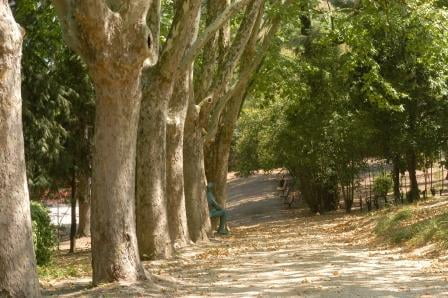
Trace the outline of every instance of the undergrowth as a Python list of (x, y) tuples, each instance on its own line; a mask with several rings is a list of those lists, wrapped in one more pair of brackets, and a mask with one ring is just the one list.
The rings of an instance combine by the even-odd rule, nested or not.
[(56, 256), (53, 261), (48, 264), (42, 266), (38, 266), (38, 271), (39, 279), (49, 281), (53, 280), (57, 280), (69, 278), (75, 278), (86, 277), (91, 275), (91, 269), (90, 260), (88, 256), (88, 252), (81, 252), (79, 253), (71, 254), (61, 253)]
[(412, 207), (407, 207), (397, 210), (392, 210), (379, 218), (375, 229), (376, 234), (392, 244), (405, 244), (414, 247), (420, 247), (430, 243), (437, 243), (442, 245), (446, 248), (448, 248), (448, 212), (436, 215), (425, 215), (423, 216), (417, 205)]

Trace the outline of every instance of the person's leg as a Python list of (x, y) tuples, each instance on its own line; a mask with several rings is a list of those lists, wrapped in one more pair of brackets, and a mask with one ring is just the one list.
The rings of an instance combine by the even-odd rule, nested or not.
[(221, 210), (220, 220), (220, 224), (218, 230), (219, 233), (222, 234), (228, 234), (228, 232), (226, 226), (227, 218), (227, 214), (225, 210)]
[(220, 210), (212, 209), (210, 212), (210, 217), (212, 218), (216, 217), (220, 217), (220, 223), (217, 232), (221, 234), (228, 234), (228, 232), (226, 228), (227, 216), (227, 214), (225, 210)]

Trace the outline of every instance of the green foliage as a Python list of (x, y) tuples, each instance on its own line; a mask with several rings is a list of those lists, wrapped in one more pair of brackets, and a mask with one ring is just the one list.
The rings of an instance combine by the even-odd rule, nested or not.
[(62, 257), (56, 262), (49, 264), (45, 266), (38, 266), (38, 272), (39, 278), (42, 280), (54, 281), (55, 280), (73, 278), (77, 278), (89, 276), (91, 275), (91, 262), (86, 258), (78, 257), (74, 260), (64, 260), (64, 258), (69, 258), (67, 255)]
[(376, 177), (373, 183), (373, 190), (374, 194), (380, 197), (384, 197), (389, 193), (392, 188), (393, 184), (393, 181), (390, 175), (385, 174), (379, 175), (381, 176)]
[(378, 221), (375, 230), (376, 234), (393, 244), (399, 244), (406, 243), (413, 246), (422, 246), (430, 242), (438, 242), (445, 246), (448, 246), (448, 235), (447, 231), (448, 223), (448, 213), (445, 213), (421, 220), (418, 215), (415, 209), (406, 208), (396, 212), (391, 212), (391, 213), (381, 217)]
[(412, 1), (390, 2), (363, 1), (358, 13), (352, 15), (340, 14), (336, 19), (338, 33), (350, 49), (345, 56), (346, 62), (344, 66), (345, 76), (352, 84), (350, 94), (356, 107), (364, 112), (366, 117), (378, 131), (378, 153), (387, 158), (392, 158), (397, 155), (402, 156), (410, 152), (421, 153), (431, 155), (440, 148), (441, 141), (445, 138), (447, 126), (443, 124), (447, 106), (446, 101), (448, 89), (447, 70), (445, 66), (448, 62), (448, 33), (443, 24), (447, 24), (448, 16), (445, 10), (439, 8), (430, 1)]
[(363, 158), (367, 149), (367, 140), (372, 133), (361, 115), (355, 111), (350, 111), (349, 98), (339, 71), (343, 62), (340, 49), (334, 45), (332, 37), (326, 33), (329, 25), (323, 17), (319, 16), (319, 23), (308, 35), (299, 39), (294, 37), (300, 34), (297, 27), (294, 33), (288, 25), (282, 32), (285, 39), (292, 36), (289, 41), (285, 40), (281, 47), (273, 47), (256, 79), (252, 93), (252, 102), (248, 102), (242, 112), (236, 135), (237, 139), (235, 145), (237, 169), (245, 174), (257, 169), (287, 168), (298, 180), (297, 186), (313, 211), (331, 210), (336, 207), (338, 182), (347, 185), (351, 184), (364, 164)]
[(22, 72), (22, 88), (25, 152), (27, 164), (27, 175), (31, 196), (36, 199), (40, 199), (43, 193), (49, 189), (55, 189), (68, 184), (74, 163), (83, 170), (88, 171), (89, 166), (90, 144), (84, 137), (86, 129), (93, 129), (94, 110), (93, 89), (85, 68), (78, 57), (67, 48), (63, 39), (61, 30), (51, 1), (41, 0), (16, 1), (14, 12), (17, 22), (25, 29), (26, 33), (23, 45)]
[(48, 209), (41, 204), (37, 202), (31, 201), (31, 216), (32, 220), (33, 240), (34, 247), (36, 255), (37, 263), (39, 265), (45, 265), (49, 263), (51, 259), (56, 241), (56, 237), (55, 235), (54, 228), (52, 227)]
[[(234, 150), (237, 170), (247, 174), (258, 169), (287, 168), (297, 179), (302, 193), (313, 209), (321, 209), (320, 194), (322, 189), (335, 189), (338, 185), (346, 189), (354, 188), (357, 175), (365, 166), (366, 158), (397, 160), (402, 172), (407, 168), (416, 168), (426, 160), (438, 155), (448, 136), (448, 123), (445, 116), (448, 111), (448, 42), (448, 14), (439, 2), (411, 0), (395, 2), (361, 1), (332, 1), (336, 6), (334, 10), (326, 11), (310, 4), (301, 6), (300, 14), (301, 28), (296, 25), (285, 25), (254, 83), (250, 98), (243, 109), (238, 126)], [(389, 181), (381, 187), (389, 186)], [(384, 189), (378, 192), (384, 194)]]

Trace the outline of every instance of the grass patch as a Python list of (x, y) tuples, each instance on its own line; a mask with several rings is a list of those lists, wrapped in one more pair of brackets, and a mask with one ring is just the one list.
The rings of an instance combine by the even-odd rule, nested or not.
[(430, 242), (442, 244), (444, 247), (448, 247), (448, 212), (436, 215), (432, 215), (427, 213), (422, 213), (417, 206), (414, 207), (407, 207), (397, 211), (392, 211), (384, 215), (379, 218), (375, 228), (375, 233), (390, 243), (395, 245), (406, 244), (415, 247), (423, 246)]
[(65, 252), (56, 255), (51, 263), (43, 266), (38, 266), (38, 276), (41, 281), (45, 281), (60, 280), (70, 278), (78, 278), (87, 277), (91, 275), (91, 271), (90, 256), (89, 252), (78, 252), (74, 254), (69, 254)]

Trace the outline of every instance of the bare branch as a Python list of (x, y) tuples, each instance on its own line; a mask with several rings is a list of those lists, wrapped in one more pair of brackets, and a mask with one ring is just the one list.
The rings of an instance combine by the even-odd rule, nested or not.
[(162, 75), (168, 79), (175, 78), (178, 74), (186, 72), (191, 63), (181, 70), (178, 66), (183, 56), (195, 33), (192, 29), (200, 16), (199, 14), (201, 6), (201, 0), (185, 0), (183, 1), (176, 1), (175, 14), (167, 40), (163, 48), (158, 66)]
[(264, 2), (263, 0), (251, 0), (251, 2), (247, 8), (244, 19), (240, 25), (238, 32), (232, 43), (230, 49), (222, 56), (223, 63), (220, 67), (216, 76), (214, 79), (209, 91), (207, 92), (212, 99), (212, 108), (215, 105), (221, 94), (225, 92), (226, 87), (242, 55), (246, 48), (249, 41), (253, 35), (253, 30), (258, 31), (259, 24), (261, 17), (260, 13), (262, 9)]
[(202, 34), (192, 46), (185, 54), (181, 62), (179, 67), (181, 72), (186, 70), (199, 53), (204, 46), (223, 25), (236, 13), (245, 5), (251, 0), (238, 0), (225, 9), (221, 14), (213, 23), (208, 26)]
[(81, 54), (81, 47), (80, 42), (78, 36), (78, 32), (75, 28), (77, 27), (73, 23), (73, 9), (72, 4), (73, 4), (71, 0), (53, 0), (53, 3), (61, 24), (64, 39), (69, 47), (79, 54)]
[[(217, 132), (219, 123), (219, 119), (229, 100), (235, 96), (239, 92), (243, 92), (246, 88), (254, 74), (261, 64), (268, 50), (272, 40), (275, 36), (281, 24), (281, 18), (278, 14), (272, 21), (271, 25), (263, 39), (261, 45), (256, 54), (251, 56), (255, 57), (250, 63), (243, 68), (238, 81), (231, 89), (218, 99), (216, 104), (209, 119), (207, 133), (205, 140), (207, 142), (213, 141)], [(253, 32), (251, 39), (248, 44), (247, 51), (255, 51), (256, 42), (261, 31), (265, 31), (265, 28), (260, 28), (261, 20), (257, 23), (259, 30)], [(290, 0), (285, 3), (286, 9), (293, 0)]]

